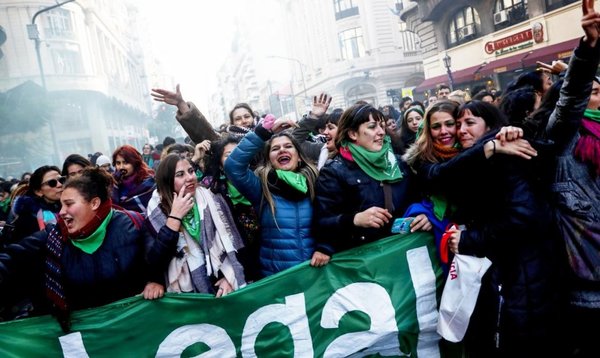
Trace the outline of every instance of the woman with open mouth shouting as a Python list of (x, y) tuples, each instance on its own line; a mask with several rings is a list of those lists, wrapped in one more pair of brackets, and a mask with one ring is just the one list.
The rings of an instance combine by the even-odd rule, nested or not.
[[(257, 126), (254, 132), (247, 134), (225, 162), (224, 169), (229, 180), (254, 206), (259, 216), (261, 238), (259, 253), (261, 272), (264, 276), (268, 276), (298, 264), (311, 258), (314, 250), (314, 241), (311, 233), (312, 213), (312, 200), (314, 196), (314, 185), (317, 175), (317, 168), (307, 160), (299, 146), (289, 133), (280, 132), (290, 126), (292, 122), (281, 119), (276, 121), (274, 116), (268, 114), (262, 123)], [(260, 164), (255, 174), (250, 168), (250, 163), (255, 154), (262, 150), (264, 151), (264, 162)]]

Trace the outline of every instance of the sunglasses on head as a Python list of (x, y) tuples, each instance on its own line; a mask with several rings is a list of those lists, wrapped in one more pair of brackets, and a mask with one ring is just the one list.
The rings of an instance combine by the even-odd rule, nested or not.
[(62, 176), (55, 179), (51, 179), (47, 181), (42, 183), (42, 185), (46, 185), (45, 184), (52, 188), (54, 188), (59, 184), (57, 183), (64, 184), (66, 180), (66, 178)]

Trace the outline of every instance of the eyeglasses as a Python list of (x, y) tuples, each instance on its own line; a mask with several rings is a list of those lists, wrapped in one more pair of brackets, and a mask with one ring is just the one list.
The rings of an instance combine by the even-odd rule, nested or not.
[(55, 179), (51, 179), (47, 181), (42, 183), (41, 185), (47, 185), (52, 188), (54, 188), (60, 183), (61, 185), (65, 183), (66, 179), (65, 177), (61, 176)]

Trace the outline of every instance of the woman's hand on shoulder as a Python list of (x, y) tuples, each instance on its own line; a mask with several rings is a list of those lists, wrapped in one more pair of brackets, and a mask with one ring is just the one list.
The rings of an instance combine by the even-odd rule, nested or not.
[(502, 143), (500, 144), (504, 144), (507, 142), (513, 141), (523, 137), (524, 133), (523, 129), (513, 126), (504, 126), (506, 127), (502, 127), (495, 137), (497, 139)]
[[(518, 156), (525, 159), (530, 159), (533, 157), (537, 156), (537, 152), (526, 139), (517, 139), (515, 140), (503, 143), (496, 141), (495, 145), (494, 154), (497, 153)], [(494, 143), (491, 144), (494, 145)]]
[(142, 292), (144, 299), (148, 300), (152, 300), (156, 299), (161, 298), (164, 296), (164, 286), (161, 284), (153, 282), (148, 282), (145, 286), (143, 292)]

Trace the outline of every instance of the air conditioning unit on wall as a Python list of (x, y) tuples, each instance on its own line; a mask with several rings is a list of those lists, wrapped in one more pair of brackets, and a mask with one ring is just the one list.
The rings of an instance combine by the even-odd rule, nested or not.
[(506, 10), (502, 10), (494, 14), (494, 24), (497, 25), (505, 23), (508, 21), (508, 15)]
[(459, 30), (459, 39), (463, 39), (472, 37), (475, 33), (475, 29), (473, 24), (471, 24), (464, 27)]

